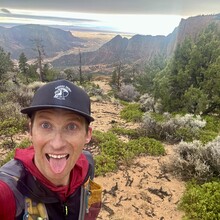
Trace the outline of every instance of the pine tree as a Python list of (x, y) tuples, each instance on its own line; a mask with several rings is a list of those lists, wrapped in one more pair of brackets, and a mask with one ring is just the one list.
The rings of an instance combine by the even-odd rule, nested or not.
[(29, 83), (28, 76), (28, 67), (27, 58), (23, 52), (22, 52), (19, 57), (19, 69), (21, 74), (23, 74), (26, 80), (27, 85)]
[(13, 63), (11, 59), (10, 58), (10, 53), (7, 53), (3, 50), (4, 49), (0, 47), (0, 84), (1, 86), (5, 84), (5, 83), (10, 77), (9, 75), (8, 77), (8, 72), (13, 70)]

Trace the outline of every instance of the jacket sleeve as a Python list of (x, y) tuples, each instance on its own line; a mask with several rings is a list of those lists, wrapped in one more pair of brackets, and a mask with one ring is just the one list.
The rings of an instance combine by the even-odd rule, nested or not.
[(0, 180), (0, 215), (0, 219), (9, 220), (15, 219), (16, 208), (16, 204), (14, 195), (12, 191), (6, 183)]

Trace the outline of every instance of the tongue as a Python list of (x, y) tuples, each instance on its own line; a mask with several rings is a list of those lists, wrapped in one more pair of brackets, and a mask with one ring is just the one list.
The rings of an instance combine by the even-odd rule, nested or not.
[(58, 159), (50, 158), (50, 161), (49, 159), (50, 166), (53, 172), (59, 174), (57, 173), (61, 173), (64, 169), (66, 165), (66, 160), (67, 162), (66, 158)]

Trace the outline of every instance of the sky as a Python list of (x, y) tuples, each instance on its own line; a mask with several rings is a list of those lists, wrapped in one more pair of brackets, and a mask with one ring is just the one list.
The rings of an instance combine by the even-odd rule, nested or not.
[(68, 28), (77, 28), (82, 30), (101, 31), (149, 35), (167, 35), (173, 31), (179, 24), (181, 20), (192, 16), (212, 14), (220, 13), (220, 4), (219, 0), (135, 0), (36, 0), (0, 0), (0, 26), (8, 24), (25, 24), (30, 23), (35, 24), (56, 25)]

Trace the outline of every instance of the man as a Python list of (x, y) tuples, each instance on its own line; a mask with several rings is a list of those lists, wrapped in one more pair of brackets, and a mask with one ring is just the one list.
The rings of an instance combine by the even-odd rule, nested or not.
[(94, 174), (94, 165), (92, 157), (89, 153), (83, 152), (84, 145), (90, 141), (92, 134), (92, 129), (89, 124), (94, 120), (91, 116), (90, 103), (90, 98), (83, 90), (67, 80), (58, 80), (47, 84), (39, 88), (34, 96), (30, 106), (21, 110), (21, 112), (28, 115), (30, 119), (30, 135), (33, 145), (25, 149), (17, 149), (13, 160), (5, 164), (0, 170), (0, 219), (60, 219), (89, 220), (96, 219), (100, 209), (101, 199), (101, 187), (92, 181)]

